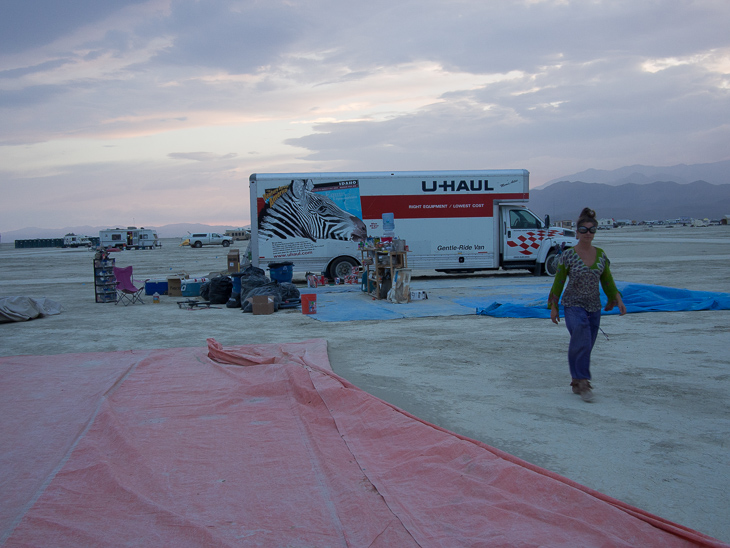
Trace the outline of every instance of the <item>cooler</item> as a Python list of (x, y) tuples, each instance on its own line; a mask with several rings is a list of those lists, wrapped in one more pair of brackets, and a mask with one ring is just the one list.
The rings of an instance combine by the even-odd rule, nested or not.
[(160, 295), (166, 295), (168, 292), (168, 281), (160, 279), (161, 280), (149, 280), (145, 282), (145, 295), (154, 295), (154, 293), (158, 293)]

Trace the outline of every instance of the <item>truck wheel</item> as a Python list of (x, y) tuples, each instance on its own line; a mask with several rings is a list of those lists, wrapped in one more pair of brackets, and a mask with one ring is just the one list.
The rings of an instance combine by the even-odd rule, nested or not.
[(330, 280), (338, 277), (342, 279), (351, 274), (353, 266), (357, 266), (357, 263), (352, 259), (348, 257), (339, 257), (332, 261), (328, 270)]
[(195, 241), (191, 246), (191, 247), (196, 248), (200, 248), (202, 247), (202, 243), (199, 241)]
[(551, 276), (555, 276), (558, 269), (559, 257), (556, 251), (550, 251), (547, 256), (544, 265), (544, 270), (546, 275)]
[(222, 246), (225, 247), (229, 247), (230, 245), (230, 241), (226, 240), (225, 239), (222, 243)]

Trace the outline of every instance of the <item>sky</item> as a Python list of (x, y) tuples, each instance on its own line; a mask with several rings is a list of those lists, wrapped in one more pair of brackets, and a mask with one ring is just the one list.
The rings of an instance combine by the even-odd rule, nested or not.
[(243, 226), (249, 223), (248, 175), (255, 172), (491, 169), (529, 169), (533, 188), (557, 177), (591, 168), (612, 169), (635, 164), (664, 166), (730, 160), (730, 3), (726, 0), (371, 0), (367, 2), (324, 0), (5, 0), (0, 3), (0, 232), (29, 227), (56, 228), (72, 226), (158, 226), (182, 222)]

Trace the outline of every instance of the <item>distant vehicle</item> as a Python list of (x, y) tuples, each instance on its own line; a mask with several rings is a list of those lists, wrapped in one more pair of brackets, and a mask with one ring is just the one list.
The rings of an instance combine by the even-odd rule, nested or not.
[(239, 228), (237, 229), (232, 229), (226, 230), (226, 235), (231, 237), (235, 240), (249, 240), (251, 236), (251, 228)]
[(67, 248), (91, 247), (92, 243), (89, 237), (84, 235), (76, 235), (73, 233), (69, 233), (64, 236), (63, 243), (62, 247)]
[(103, 248), (111, 247), (121, 249), (152, 249), (156, 247), (161, 247), (161, 243), (155, 230), (142, 228), (128, 227), (125, 229), (118, 228), (99, 231), (100, 245)]
[(232, 244), (233, 240), (232, 236), (223, 235), (216, 233), (193, 233), (187, 239), (187, 244), (184, 241), (182, 245), (190, 245), (190, 247), (199, 248), (205, 245), (221, 245), (224, 247), (228, 247)]
[(609, 230), (613, 228), (615, 228), (615, 220), (612, 218), (609, 218), (605, 219), (600, 219), (598, 222), (598, 229), (604, 229)]

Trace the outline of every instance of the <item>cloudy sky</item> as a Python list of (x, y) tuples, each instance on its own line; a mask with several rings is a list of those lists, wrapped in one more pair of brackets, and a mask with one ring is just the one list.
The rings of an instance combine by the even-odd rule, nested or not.
[(0, 7), (0, 232), (32, 226), (51, 228), (80, 225), (155, 226), (179, 222), (248, 225), (248, 176), (256, 172), (524, 168), (530, 170), (532, 186), (588, 168), (611, 169), (633, 164), (670, 165), (730, 160), (730, 5), (727, 0), (376, 0), (365, 2), (323, 0), (2, 0)]

